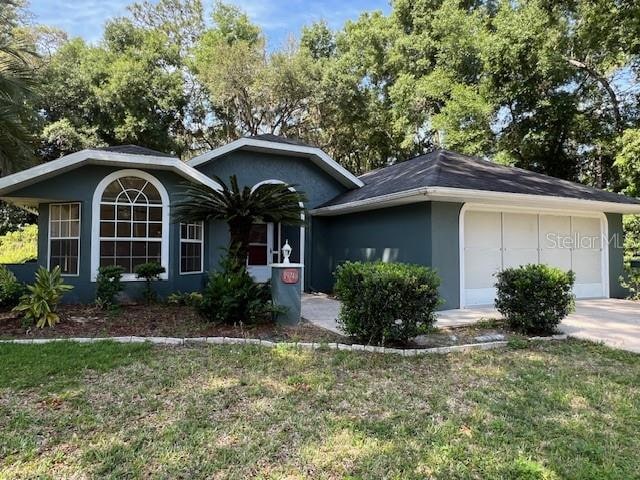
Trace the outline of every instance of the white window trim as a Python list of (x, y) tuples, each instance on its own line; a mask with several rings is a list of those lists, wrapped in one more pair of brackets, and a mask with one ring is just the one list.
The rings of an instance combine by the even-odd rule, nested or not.
[[(95, 282), (97, 277), (100, 260), (100, 206), (104, 191), (108, 185), (119, 178), (131, 176), (138, 177), (147, 181), (153, 185), (158, 191), (161, 197), (162, 215), (161, 258), (161, 265), (165, 268), (165, 272), (160, 274), (159, 278), (166, 281), (169, 277), (170, 268), (169, 257), (169, 233), (170, 203), (168, 194), (162, 183), (155, 177), (145, 171), (134, 169), (122, 169), (114, 172), (102, 179), (95, 189), (92, 204), (92, 223), (91, 246), (91, 281)], [(135, 274), (123, 274), (122, 281), (132, 282), (137, 281), (144, 281), (144, 279), (137, 278)], [(145, 238), (139, 238), (136, 240), (145, 241)], [(152, 241), (157, 241), (157, 238), (153, 238)]]
[[(205, 236), (204, 222), (180, 222), (179, 227), (180, 232), (179, 235), (180, 240), (179, 253), (179, 267), (180, 275), (200, 274), (204, 272), (204, 234)], [(201, 245), (201, 255), (200, 270), (196, 271), (182, 272), (182, 243), (195, 243)], [(182, 239), (182, 225), (193, 225), (195, 224), (199, 224), (201, 228), (201, 236), (200, 240), (190, 239)]]
[(466, 211), (483, 211), (507, 213), (525, 213), (541, 215), (542, 214), (562, 216), (577, 217), (596, 218), (600, 220), (601, 232), (604, 236), (601, 248), (601, 274), (604, 298), (610, 298), (609, 263), (609, 246), (604, 240), (609, 237), (608, 220), (604, 212), (587, 212), (579, 210), (561, 210), (557, 209), (511, 206), (498, 206), (486, 204), (474, 203), (465, 203), (462, 207), (459, 214), (459, 309), (467, 308), (466, 302), (465, 281), (465, 254), (464, 233), (465, 235), (464, 222)]
[[(48, 229), (47, 234), (48, 238), (47, 247), (47, 268), (51, 271), (51, 240), (78, 240), (78, 258), (76, 272), (75, 274), (69, 273), (62, 273), (61, 276), (70, 277), (78, 277), (80, 272), (81, 252), (81, 242), (82, 220), (82, 206), (81, 202), (64, 202), (60, 203), (55, 203), (49, 204)], [(51, 232), (51, 213), (53, 205), (57, 206), (66, 205), (78, 205), (78, 216), (79, 214), (78, 223), (79, 221), (78, 230), (78, 237), (52, 237)]]

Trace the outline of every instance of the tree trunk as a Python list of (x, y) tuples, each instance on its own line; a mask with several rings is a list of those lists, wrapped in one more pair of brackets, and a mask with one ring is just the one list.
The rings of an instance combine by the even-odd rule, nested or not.
[(237, 263), (236, 267), (239, 269), (246, 266), (247, 262), (249, 248), (251, 228), (253, 223), (252, 219), (242, 218), (236, 218), (236, 219), (229, 221), (230, 243), (230, 247), (229, 254), (235, 258)]
[(603, 87), (610, 99), (612, 107), (612, 112), (614, 117), (615, 127), (617, 132), (622, 132), (624, 128), (623, 120), (621, 115), (619, 101), (613, 88), (607, 78), (585, 62), (570, 58), (564, 58), (571, 65), (587, 73), (592, 78), (596, 80)]

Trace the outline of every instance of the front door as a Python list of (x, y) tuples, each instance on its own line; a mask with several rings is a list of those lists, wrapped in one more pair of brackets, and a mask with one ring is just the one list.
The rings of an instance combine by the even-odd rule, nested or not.
[(265, 282), (271, 279), (271, 267), (273, 252), (274, 225), (271, 223), (257, 223), (252, 226), (250, 238), (249, 251), (247, 262), (248, 271), (253, 278), (258, 282)]

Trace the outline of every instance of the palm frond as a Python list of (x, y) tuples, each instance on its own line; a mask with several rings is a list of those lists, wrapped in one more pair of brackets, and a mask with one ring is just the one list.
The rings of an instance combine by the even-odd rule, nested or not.
[(33, 157), (32, 137), (27, 127), (28, 123), (27, 118), (34, 113), (28, 110), (27, 100), (34, 95), (32, 88), (36, 82), (32, 61), (35, 56), (26, 45), (9, 37), (1, 37), (0, 42), (0, 175), (10, 173), (24, 167)]
[(218, 177), (213, 178), (223, 187), (219, 192), (202, 185), (190, 184), (185, 187), (184, 191), (178, 194), (179, 199), (172, 211), (176, 221), (185, 222), (193, 222), (209, 220), (223, 220), (228, 222), (237, 219), (249, 219), (253, 222), (261, 221), (279, 223), (290, 225), (303, 225), (305, 195), (284, 184), (263, 184), (253, 190), (249, 187), (240, 188), (237, 178), (234, 174), (228, 185)]

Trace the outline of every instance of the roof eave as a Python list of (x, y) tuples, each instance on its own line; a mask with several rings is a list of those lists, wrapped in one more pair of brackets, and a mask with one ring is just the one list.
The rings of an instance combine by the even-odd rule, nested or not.
[(339, 164), (328, 155), (320, 148), (301, 145), (289, 144), (249, 138), (240, 138), (240, 139), (193, 158), (186, 163), (190, 166), (196, 167), (236, 150), (242, 149), (270, 153), (294, 155), (304, 155), (310, 158), (317, 165), (327, 173), (335, 178), (344, 186), (350, 188), (358, 188), (364, 186), (364, 182)]
[(186, 179), (197, 182), (218, 190), (222, 188), (217, 182), (179, 160), (178, 158), (131, 154), (87, 149), (60, 158), (16, 173), (0, 179), (0, 196), (9, 197), (11, 192), (39, 182), (46, 179), (74, 169), (84, 165), (99, 165), (130, 168), (143, 168), (155, 170), (171, 170)]
[(347, 203), (317, 208), (309, 212), (314, 216), (331, 216), (389, 207), (412, 203), (431, 201), (466, 203), (472, 202), (490, 205), (503, 206), (506, 202), (521, 206), (545, 209), (588, 211), (629, 214), (640, 214), (640, 204), (623, 203), (540, 195), (440, 187), (423, 187), (415, 189)]

